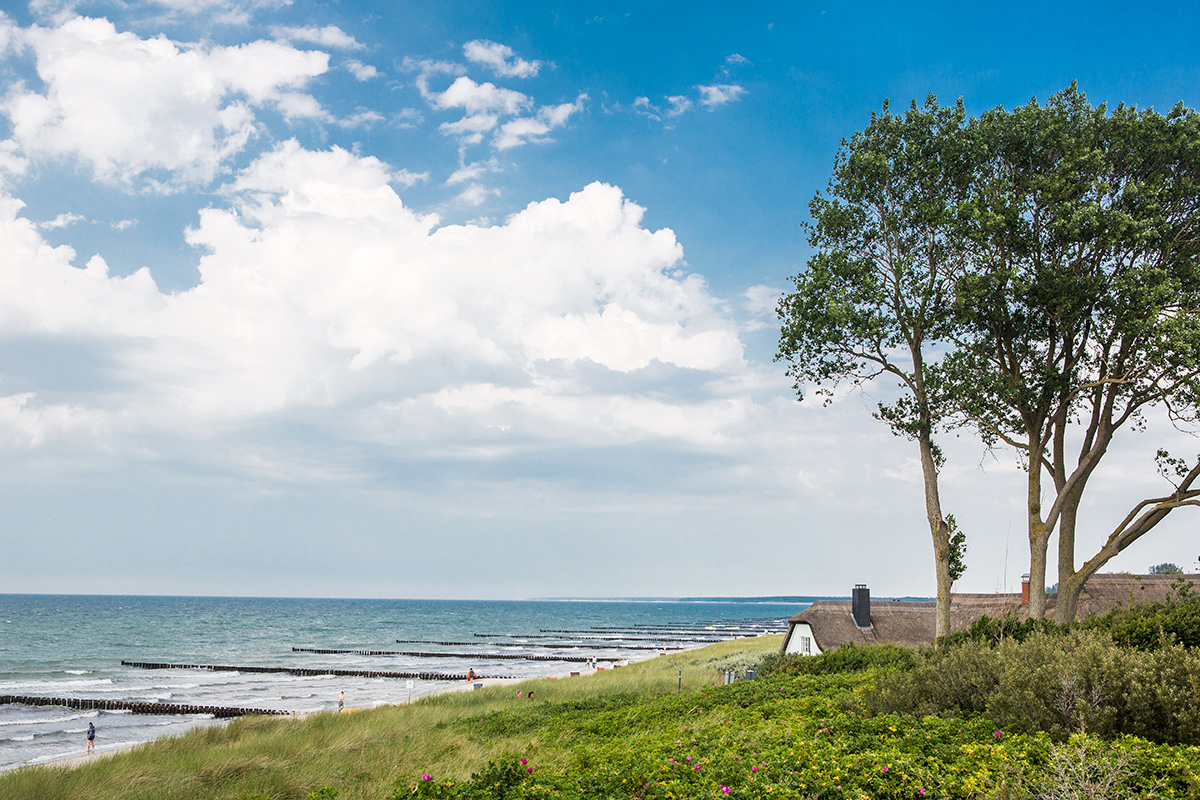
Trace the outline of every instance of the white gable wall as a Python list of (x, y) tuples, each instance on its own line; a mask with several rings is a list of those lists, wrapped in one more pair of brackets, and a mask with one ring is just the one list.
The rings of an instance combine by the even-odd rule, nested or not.
[(784, 652), (789, 654), (812, 655), (819, 655), (821, 651), (817, 644), (811, 628), (807, 622), (799, 622), (793, 624), (788, 636)]

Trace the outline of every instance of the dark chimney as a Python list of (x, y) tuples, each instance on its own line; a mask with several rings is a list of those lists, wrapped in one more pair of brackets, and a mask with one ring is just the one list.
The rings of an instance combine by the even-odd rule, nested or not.
[(1025, 573), (1022, 577), (1022, 599), (1021, 606), (1028, 606), (1030, 601), (1030, 575)]
[(870, 613), (870, 596), (868, 587), (864, 584), (859, 584), (854, 587), (852, 595), (852, 616), (857, 627), (862, 628), (869, 628), (872, 626)]

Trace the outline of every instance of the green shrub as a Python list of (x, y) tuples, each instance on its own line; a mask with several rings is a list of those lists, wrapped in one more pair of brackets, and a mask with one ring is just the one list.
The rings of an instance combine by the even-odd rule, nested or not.
[(1129, 734), (1160, 743), (1200, 744), (1200, 653), (1169, 642), (1150, 652), (1118, 646), (1105, 631), (1036, 632), (1025, 640), (1007, 639), (995, 647), (984, 640), (973, 640), (921, 654), (913, 670), (882, 675), (865, 703), (872, 712), (923, 715), (985, 714), (1001, 728), (1031, 734), (1041, 731), (1062, 742), (1074, 733), (1087, 733), (1107, 738)]
[(1107, 738), (1119, 733), (1119, 717), (1127, 688), (1126, 672), (1133, 653), (1115, 646), (1107, 635), (1100, 632), (1076, 632), (1066, 635), (1043, 633), (1032, 635), (1023, 642), (1008, 640), (998, 648), (1001, 665), (1001, 678), (987, 704), (987, 713), (1002, 726), (1028, 733), (1045, 730), (1055, 741), (1064, 741), (1072, 732), (1090, 732)]
[(892, 644), (858, 645), (848, 643), (838, 648), (815, 656), (774, 653), (767, 655), (759, 662), (758, 671), (759, 676), (780, 675), (798, 676), (803, 675), (841, 674), (876, 669), (910, 670), (916, 663), (917, 657), (913, 650)]
[(1190, 584), (1181, 581), (1176, 594), (1163, 603), (1156, 603), (1136, 605), (1126, 609), (1116, 609), (1103, 616), (1090, 619), (1078, 625), (1085, 629), (1108, 631), (1117, 644), (1146, 650), (1156, 649), (1166, 640), (1172, 639), (1189, 648), (1200, 647), (1200, 597), (1193, 596)]
[(1005, 640), (1023, 641), (1033, 634), (1065, 630), (1056, 625), (1052, 620), (1035, 618), (1020, 620), (1014, 615), (1010, 614), (1000, 618), (992, 618), (985, 615), (970, 625), (967, 629), (944, 636), (939, 641), (939, 646), (955, 646), (970, 641), (983, 642), (994, 646)]
[(957, 646), (941, 648), (919, 654), (913, 669), (879, 678), (877, 691), (868, 697), (869, 707), (877, 713), (901, 713), (922, 716), (961, 713), (983, 713), (1000, 682), (1003, 669), (1003, 660), (998, 650), (981, 641), (969, 641)]

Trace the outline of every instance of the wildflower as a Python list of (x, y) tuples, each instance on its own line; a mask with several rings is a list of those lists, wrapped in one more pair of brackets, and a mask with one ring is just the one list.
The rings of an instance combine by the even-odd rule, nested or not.
[(692, 759), (692, 757), (691, 756), (687, 756), (686, 759), (686, 761), (690, 762)]
[(531, 766), (527, 768), (527, 771), (531, 774), (534, 770), (535, 769)]
[(758, 771), (758, 767), (756, 766), (752, 766), (752, 772), (756, 772)]
[(668, 758), (668, 761), (672, 763), (674, 763), (675, 762), (674, 758)]
[(1002, 734), (1002, 730), (998, 730), (993, 733), (993, 738), (998, 739)]
[(520, 761), (521, 764), (524, 765), (528, 763), (526, 758), (521, 758)]
[(421, 779), (427, 781), (431, 779), (431, 776), (428, 774), (423, 774)]
[(701, 768), (702, 767), (698, 764), (694, 766), (694, 770), (700, 770)]
[(720, 788), (722, 793), (724, 794), (728, 794), (730, 793), (730, 789), (728, 786), (722, 785)]
[(884, 766), (882, 769), (883, 772), (887, 772), (889, 768), (888, 766)]

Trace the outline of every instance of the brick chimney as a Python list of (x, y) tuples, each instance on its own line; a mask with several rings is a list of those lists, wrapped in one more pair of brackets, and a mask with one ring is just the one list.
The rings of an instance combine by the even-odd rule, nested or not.
[(855, 624), (859, 628), (869, 628), (872, 626), (870, 613), (870, 596), (868, 587), (864, 584), (859, 584), (854, 587), (852, 595), (852, 614)]
[(1030, 601), (1030, 575), (1025, 573), (1022, 577), (1022, 599), (1021, 606), (1028, 606)]

